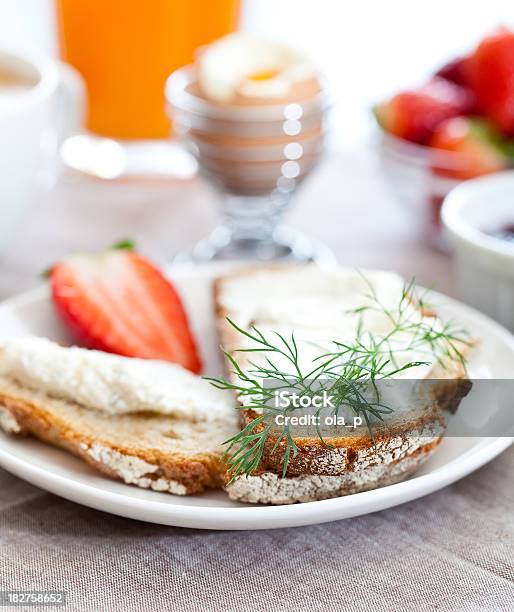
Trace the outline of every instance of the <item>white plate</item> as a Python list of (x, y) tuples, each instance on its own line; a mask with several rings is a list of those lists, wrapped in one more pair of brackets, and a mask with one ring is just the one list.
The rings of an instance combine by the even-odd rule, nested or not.
[[(253, 506), (233, 502), (221, 491), (196, 496), (182, 497), (139, 489), (104, 478), (80, 461), (64, 452), (30, 438), (20, 439), (0, 434), (0, 466), (31, 483), (67, 499), (113, 514), (159, 524), (208, 529), (262, 529), (305, 525), (352, 517), (388, 508), (429, 494), (465, 476), (494, 458), (511, 444), (511, 438), (457, 438), (445, 439), (437, 453), (423, 466), (416, 476), (404, 482), (376, 490), (339, 498), (289, 506)], [(442, 315), (457, 319), (482, 341), (470, 365), (473, 375), (482, 377), (511, 378), (514, 370), (514, 345), (511, 335), (495, 323), (472, 309), (435, 293), (434, 299)], [(216, 268), (208, 267), (188, 269), (174, 267), (171, 274), (183, 296), (197, 337), (200, 343), (209, 374), (219, 374), (221, 370), (211, 311), (210, 281)], [(2, 339), (27, 334), (37, 334), (62, 342), (69, 340), (54, 316), (46, 288), (41, 288), (0, 304), (0, 332)], [(472, 429), (475, 412), (471, 398), (467, 398), (459, 410), (462, 417)]]

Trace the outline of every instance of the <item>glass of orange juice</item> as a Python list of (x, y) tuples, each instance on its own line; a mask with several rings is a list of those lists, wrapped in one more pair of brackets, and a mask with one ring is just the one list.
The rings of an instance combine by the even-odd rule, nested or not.
[(168, 140), (171, 133), (171, 126), (165, 110), (164, 86), (167, 78), (175, 69), (192, 62), (196, 49), (236, 29), (239, 17), (239, 0), (152, 0), (148, 3), (136, 0), (56, 0), (61, 58), (76, 68), (84, 78), (88, 99), (86, 126), (89, 133), (73, 137), (63, 148), (64, 161), (76, 169), (105, 178), (114, 178), (131, 174), (179, 176), (191, 170), (194, 163), (185, 152)]

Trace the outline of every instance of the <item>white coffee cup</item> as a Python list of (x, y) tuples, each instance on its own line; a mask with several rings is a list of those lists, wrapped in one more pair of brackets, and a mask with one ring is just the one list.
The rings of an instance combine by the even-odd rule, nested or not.
[(19, 79), (20, 87), (0, 86), (0, 249), (4, 249), (38, 188), (48, 187), (56, 176), (58, 169), (58, 156), (60, 145), (67, 136), (80, 128), (83, 118), (85, 94), (81, 78), (71, 67), (46, 59), (35, 58), (8, 51), (0, 50), (0, 73), (9, 73)]

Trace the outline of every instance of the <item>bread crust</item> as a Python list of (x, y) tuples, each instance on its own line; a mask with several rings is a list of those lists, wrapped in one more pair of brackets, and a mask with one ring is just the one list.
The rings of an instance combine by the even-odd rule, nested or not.
[(414, 474), (422, 463), (435, 451), (441, 440), (439, 439), (418, 449), (415, 453), (393, 462), (374, 465), (359, 471), (350, 471), (335, 475), (303, 475), (283, 478), (275, 472), (268, 471), (248, 476), (240, 476), (225, 485), (229, 498), (247, 503), (254, 503), (280, 505), (318, 501), (357, 493), (397, 483)]
[[(454, 412), (471, 387), (462, 363), (456, 361), (433, 367), (428, 378), (441, 379), (434, 388), (434, 403), (430, 410), (424, 413), (422, 417), (400, 423), (392, 428), (375, 428), (374, 441), (368, 436), (359, 437), (353, 436), (337, 437), (326, 440), (327, 444), (316, 438), (293, 438), (298, 450), (296, 456), (290, 456), (285, 479), (281, 485), (277, 477), (282, 474), (284, 451), (287, 444), (283, 441), (274, 449), (276, 439), (270, 437), (266, 444), (261, 462), (257, 471), (250, 476), (239, 476), (233, 482), (227, 477), (227, 490), (232, 498), (255, 503), (294, 503), (298, 501), (311, 501), (353, 493), (396, 482), (412, 474), (437, 448), (442, 440), (446, 425), (444, 415), (445, 409)], [(221, 296), (224, 281), (262, 271), (263, 267), (250, 267), (216, 278), (213, 284), (213, 295), (218, 335), (222, 347), (233, 355), (240, 342), (238, 334), (226, 321), (226, 317), (233, 318), (233, 314), (223, 308)], [(241, 427), (246, 426), (258, 416), (256, 412), (249, 410), (241, 410)], [(271, 271), (285, 266), (275, 265), (264, 268)], [(392, 454), (387, 450), (392, 440), (395, 446)], [(330, 484), (325, 480), (330, 477), (334, 477)], [(387, 466), (382, 470), (377, 469), (379, 465)], [(424, 312), (429, 316), (436, 313)], [(306, 485), (309, 477), (311, 484)]]

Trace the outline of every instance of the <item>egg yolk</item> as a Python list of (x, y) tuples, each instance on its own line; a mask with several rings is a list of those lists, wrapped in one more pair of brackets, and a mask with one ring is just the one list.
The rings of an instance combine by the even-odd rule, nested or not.
[(263, 81), (272, 79), (278, 76), (280, 72), (278, 69), (269, 69), (250, 74), (247, 78), (252, 81)]

